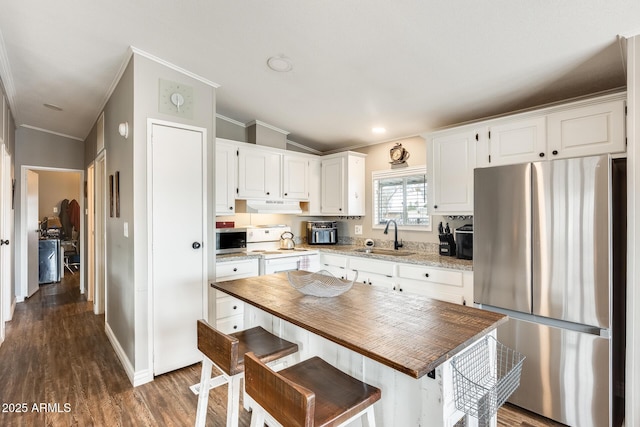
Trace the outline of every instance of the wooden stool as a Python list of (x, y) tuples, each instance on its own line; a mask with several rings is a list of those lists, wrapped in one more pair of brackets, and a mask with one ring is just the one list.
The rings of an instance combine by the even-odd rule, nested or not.
[[(207, 413), (209, 390), (223, 384), (228, 384), (227, 427), (238, 427), (238, 421), (240, 386), (240, 380), (243, 376), (244, 371), (245, 353), (250, 352), (254, 353), (264, 364), (298, 352), (298, 345), (280, 338), (270, 333), (261, 327), (257, 327), (227, 335), (215, 329), (203, 320), (198, 320), (197, 326), (198, 348), (204, 355), (202, 363), (202, 368), (196, 419), (196, 427), (204, 427)], [(222, 371), (222, 376), (211, 378), (213, 364)]]
[(302, 426), (341, 426), (363, 415), (363, 424), (374, 427), (375, 423), (373, 404), (381, 398), (381, 390), (358, 380), (344, 373), (317, 356), (277, 372), (270, 369), (254, 353), (246, 353), (245, 358), (245, 390), (254, 402), (250, 427), (262, 427), (265, 422), (271, 427), (278, 424), (285, 427)]

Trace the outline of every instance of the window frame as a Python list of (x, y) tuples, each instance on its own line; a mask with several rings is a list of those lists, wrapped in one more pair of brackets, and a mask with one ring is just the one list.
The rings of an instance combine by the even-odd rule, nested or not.
[[(387, 224), (377, 224), (376, 219), (378, 215), (376, 208), (376, 185), (374, 181), (387, 178), (403, 178), (415, 175), (424, 175), (425, 177), (426, 186), (429, 185), (426, 165), (421, 165), (397, 169), (372, 171), (371, 176), (371, 187), (372, 225), (372, 229), (384, 229)], [(428, 232), (432, 231), (432, 216), (428, 209), (428, 202), (426, 207), (427, 211), (428, 225), (398, 225), (398, 229), (402, 230), (423, 231)], [(425, 198), (427, 198), (427, 203), (429, 193), (425, 187)]]

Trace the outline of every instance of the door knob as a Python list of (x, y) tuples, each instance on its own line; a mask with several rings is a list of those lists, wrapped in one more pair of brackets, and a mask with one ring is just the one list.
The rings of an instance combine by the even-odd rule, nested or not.
[(9, 245), (10, 241), (9, 243), (9, 240), (4, 240), (0, 239), (0, 245)]
[(202, 245), (198, 242), (193, 242), (192, 247), (194, 249), (199, 249), (201, 246)]

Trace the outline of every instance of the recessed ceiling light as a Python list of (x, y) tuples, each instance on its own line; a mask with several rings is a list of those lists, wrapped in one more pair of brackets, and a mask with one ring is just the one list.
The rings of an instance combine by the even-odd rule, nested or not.
[(53, 104), (47, 103), (42, 104), (47, 108), (57, 111), (63, 111), (63, 108), (59, 106)]
[(386, 132), (386, 129), (383, 127), (373, 127), (372, 130), (373, 133), (376, 134), (382, 134)]
[(280, 56), (275, 56), (268, 58), (267, 63), (268, 67), (274, 71), (279, 72), (288, 72), (293, 69), (293, 65), (290, 59), (282, 55), (278, 55)]

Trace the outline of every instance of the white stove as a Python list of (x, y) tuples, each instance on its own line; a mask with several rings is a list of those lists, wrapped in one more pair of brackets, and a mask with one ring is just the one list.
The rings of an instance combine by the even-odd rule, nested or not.
[(284, 225), (272, 225), (268, 226), (259, 226), (247, 227), (247, 235), (246, 254), (259, 254), (259, 275), (270, 274), (287, 271), (298, 270), (316, 271), (320, 269), (319, 250), (302, 248), (286, 249), (280, 249), (281, 235), (286, 232), (291, 232), (291, 227)]

